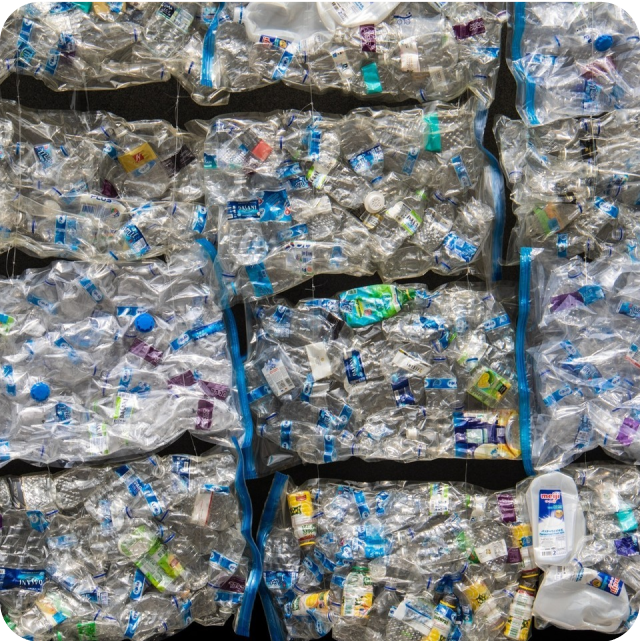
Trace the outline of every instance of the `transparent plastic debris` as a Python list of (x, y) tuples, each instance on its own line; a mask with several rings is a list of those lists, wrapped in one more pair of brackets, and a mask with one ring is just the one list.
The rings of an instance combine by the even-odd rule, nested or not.
[(259, 471), (267, 472), (303, 461), (309, 463), (327, 463), (355, 456), (368, 460), (412, 461), (445, 457), (512, 460), (520, 456), (513, 327), (506, 309), (490, 293), (468, 284), (451, 284), (430, 292), (422, 285), (393, 285), (383, 284), (349, 290), (332, 299), (306, 299), (293, 306), (280, 299), (252, 306), (253, 335), (245, 368), (249, 401), (258, 435), (256, 456)]
[(638, 66), (640, 62), (639, 36), (637, 26), (627, 12), (614, 4), (601, 2), (589, 3), (557, 2), (551, 7), (539, 2), (529, 2), (515, 5), (510, 18), (509, 40), (507, 59), (517, 84), (516, 108), (527, 125), (543, 125), (560, 118), (579, 116), (595, 116), (604, 112), (639, 106)]
[(203, 457), (184, 455), (152, 457), (109, 467), (80, 467), (55, 475), (46, 473), (2, 478), (11, 491), (2, 500), (3, 525), (2, 529), (0, 602), (5, 620), (17, 635), (43, 641), (56, 634), (66, 638), (146, 639), (178, 632), (194, 621), (206, 626), (223, 624), (233, 615), (249, 616), (241, 608), (254, 565), (240, 527), (244, 515), (235, 488), (236, 458), (230, 452), (219, 449)]
[[(519, 633), (522, 626), (513, 618), (514, 598), (522, 581), (535, 593), (538, 570), (525, 562), (514, 537), (526, 516), (513, 491), (499, 492), (500, 510), (487, 509), (497, 505), (495, 494), (472, 486), (453, 483), (431, 483), (381, 482), (368, 484), (314, 479), (297, 486), (287, 477), (277, 473), (259, 529), (264, 563), (263, 580), (270, 597), (263, 600), (273, 637), (282, 638), (316, 639), (331, 631), (334, 639), (417, 639), (475, 638), (504, 639), (508, 625)], [(529, 615), (524, 636), (506, 636), (527, 640), (531, 622)]]
[(108, 266), (91, 263), (58, 261), (47, 268), (26, 270), (19, 278), (2, 280), (0, 399), (2, 418), (0, 433), (2, 462), (18, 458), (37, 464), (59, 463), (66, 465), (78, 462), (153, 451), (172, 442), (187, 430), (202, 439), (230, 445), (232, 437), (243, 438), (234, 381), (231, 353), (222, 311), (215, 301), (219, 293), (211, 258), (196, 244), (190, 251), (173, 256), (167, 264), (157, 260)]
[(217, 118), (210, 123), (193, 121), (188, 127), (198, 135), (206, 128), (204, 167), (208, 211), (218, 211), (218, 260), (232, 297), (255, 299), (281, 292), (320, 273), (366, 275), (377, 270), (385, 281), (420, 276), (429, 270), (446, 275), (470, 271), (488, 276), (493, 266), (491, 233), (501, 202), (501, 180), (475, 136), (478, 102), (471, 100), (458, 107), (438, 102), (413, 110), (357, 109), (342, 117), (309, 112), (273, 112), (267, 115), (245, 114)]
[(452, 100), (470, 89), (488, 106), (494, 95), (500, 52), (502, 24), (507, 15), (500, 3), (459, 3), (448, 5), (432, 3), (302, 3), (290, 6), (285, 3), (104, 3), (36, 3), (19, 8), (5, 23), (2, 38), (2, 78), (13, 72), (32, 75), (54, 90), (110, 89), (176, 78), (197, 103), (204, 105), (226, 104), (229, 92), (249, 91), (278, 82), (304, 90), (324, 91), (335, 87), (359, 97), (389, 100)]
[(164, 255), (174, 250), (187, 248), (196, 238), (214, 238), (214, 221), (203, 203), (202, 148), (204, 137), (178, 130), (163, 120), (129, 122), (105, 112), (39, 111), (23, 108), (8, 100), (0, 104), (0, 174), (3, 178), (0, 247), (5, 250), (13, 246), (39, 257), (54, 257), (104, 261), (127, 261)]
[(637, 355), (639, 271), (635, 248), (631, 245), (625, 250), (588, 262), (579, 257), (560, 259), (547, 250), (522, 250), (521, 270), (526, 272), (525, 288), (520, 296), (520, 317), (527, 328), (526, 341), (518, 345), (518, 359), (525, 373), (527, 360), (530, 365), (526, 396), (520, 400), (528, 406), (526, 422), (521, 421), (523, 451), (530, 452), (524, 463), (542, 471), (560, 468), (598, 446), (617, 459), (629, 463), (637, 463), (640, 452), (637, 441), (639, 368)]
[(640, 194), (640, 172), (635, 151), (627, 142), (639, 134), (640, 110), (626, 109), (599, 117), (561, 120), (535, 128), (526, 127), (523, 122), (499, 116), (494, 129), (500, 147), (502, 168), (510, 186), (516, 221), (509, 243), (507, 263), (517, 263), (519, 248), (528, 246), (548, 249), (565, 259), (582, 253), (592, 258), (607, 254), (617, 247), (636, 242), (639, 235), (637, 205)]

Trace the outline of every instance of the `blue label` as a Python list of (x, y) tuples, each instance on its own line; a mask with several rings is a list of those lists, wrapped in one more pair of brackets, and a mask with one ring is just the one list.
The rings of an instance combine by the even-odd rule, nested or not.
[(132, 588), (130, 594), (130, 600), (135, 601), (139, 601), (143, 595), (145, 583), (145, 577), (141, 570), (136, 569), (134, 576)]
[(177, 351), (192, 341), (196, 341), (208, 336), (224, 330), (225, 327), (223, 319), (212, 323), (189, 330), (170, 342), (170, 346), (172, 350)]
[(251, 404), (256, 401), (272, 393), (270, 389), (267, 385), (263, 385), (250, 391), (247, 395), (248, 400), (249, 404)]
[(133, 610), (131, 610), (129, 614), (127, 625), (126, 630), (125, 628), (124, 636), (129, 639), (133, 638), (139, 625), (141, 614)]
[(636, 319), (640, 318), (640, 305), (633, 303), (629, 301), (621, 301), (618, 306), (617, 311), (619, 313)]
[[(555, 519), (560, 521), (564, 521), (564, 512), (562, 496), (562, 492), (559, 490), (539, 490), (539, 514), (538, 518), (540, 523), (546, 519)], [(563, 529), (556, 532), (559, 533), (565, 534)]]
[(581, 287), (578, 291), (585, 305), (589, 305), (597, 301), (606, 298), (603, 289), (598, 285), (586, 285)]
[(5, 385), (6, 393), (10, 396), (16, 396), (17, 392), (16, 386), (14, 380), (13, 371), (13, 367), (9, 364), (3, 365), (2, 374), (5, 381)]
[(229, 220), (244, 219), (260, 219), (260, 204), (258, 199), (254, 199), (247, 201), (231, 201), (227, 203), (227, 217)]
[(378, 492), (375, 498), (376, 508), (376, 515), (384, 515), (386, 512), (391, 499), (391, 494), (385, 490)]
[(595, 197), (594, 204), (597, 209), (614, 219), (617, 219), (619, 212), (619, 208), (615, 204), (608, 201), (600, 197)]
[(510, 325), (510, 317), (506, 313), (499, 316), (484, 322), (483, 327), (485, 331), (490, 331), (502, 327)]
[(264, 191), (262, 199), (260, 199), (259, 210), (261, 222), (270, 222), (274, 221), (281, 222), (291, 222), (292, 219), (290, 205), (286, 190), (280, 190), (278, 191)]
[(280, 447), (286, 450), (292, 450), (291, 437), (292, 422), (289, 420), (285, 420), (280, 423)]
[(272, 79), (276, 81), (284, 77), (286, 74), (293, 59), (293, 52), (287, 48), (283, 52), (281, 57), (272, 75)]
[(210, 556), (209, 562), (213, 565), (222, 569), (232, 574), (237, 570), (238, 564), (214, 549)]
[(136, 497), (139, 492), (141, 483), (140, 479), (136, 476), (131, 468), (127, 465), (123, 465), (113, 469), (115, 474), (119, 477), (126, 486), (131, 496)]
[(190, 470), (191, 460), (189, 457), (182, 455), (172, 455), (171, 460), (171, 472), (176, 475), (180, 481), (181, 485), (188, 490), (190, 485)]
[(308, 180), (305, 176), (300, 176), (288, 180), (289, 190), (294, 191), (298, 191), (310, 189), (310, 184)]
[(315, 548), (313, 554), (315, 559), (320, 562), (321, 565), (330, 573), (334, 572), (336, 568), (336, 564), (332, 561), (322, 552), (319, 549)]
[(455, 171), (461, 185), (465, 189), (469, 189), (472, 187), (472, 183), (465, 165), (460, 154), (450, 159)]
[(302, 401), (306, 402), (310, 402), (310, 397), (313, 389), (314, 383), (314, 379), (311, 373), (307, 375), (300, 397)]
[(562, 387), (556, 390), (542, 400), (546, 407), (550, 407), (558, 403), (564, 398), (572, 394), (572, 388), (567, 384)]
[(46, 169), (50, 168), (53, 164), (53, 155), (51, 145), (47, 144), (41, 145), (35, 145), (33, 149), (36, 156), (38, 160), (42, 165)]
[(130, 223), (122, 227), (122, 233), (125, 240), (135, 255), (140, 257), (146, 254), (150, 251), (150, 247), (147, 242), (142, 233), (136, 225)]
[(288, 179), (304, 175), (304, 172), (299, 162), (295, 162), (291, 161), (284, 164), (279, 167), (276, 171), (276, 175), (282, 180)]
[(281, 243), (286, 241), (291, 240), (298, 238), (305, 238), (308, 234), (308, 228), (306, 224), (302, 223), (301, 224), (295, 225), (285, 230), (279, 231), (276, 236), (277, 242)]
[(334, 448), (334, 437), (329, 435), (324, 435), (324, 443), (323, 462), (328, 463), (333, 462), (335, 453)]
[(564, 233), (558, 233), (557, 236), (557, 253), (558, 257), (563, 258), (567, 258), (568, 240), (568, 234)]
[(438, 316), (430, 317), (423, 317), (419, 317), (419, 322), (422, 327), (426, 329), (441, 331), (446, 330), (446, 322), (444, 318)]
[(366, 502), (366, 498), (364, 492), (359, 490), (353, 490), (353, 496), (361, 518), (364, 520), (370, 518), (370, 509)]
[(447, 249), (451, 253), (467, 263), (471, 262), (475, 256), (478, 250), (478, 247), (453, 233), (452, 231), (445, 236), (443, 240), (443, 244)]
[(353, 171), (359, 175), (368, 173), (372, 169), (374, 165), (384, 162), (384, 153), (380, 144), (377, 145), (358, 154), (353, 157), (348, 161)]
[(49, 527), (49, 522), (47, 521), (44, 513), (38, 510), (29, 510), (25, 512), (29, 521), (31, 528), (39, 532), (43, 532)]
[(0, 590), (8, 590), (16, 588), (37, 592), (42, 592), (46, 576), (45, 570), (24, 570), (9, 568), (0, 568)]
[(424, 389), (433, 389), (448, 390), (457, 389), (457, 379), (453, 378), (424, 378)]
[(192, 225), (192, 230), (197, 233), (202, 233), (204, 230), (206, 225), (208, 213), (206, 207), (202, 206), (196, 206), (194, 213), (194, 217)]
[(352, 350), (350, 356), (347, 358), (343, 359), (347, 379), (349, 384), (356, 384), (364, 382), (367, 380), (360, 354), (357, 350)]
[(411, 148), (406, 158), (402, 169), (402, 173), (410, 176), (413, 172), (420, 150), (417, 148)]
[(56, 218), (54, 238), (54, 244), (65, 244), (66, 231), (67, 221), (67, 217), (64, 215), (57, 215)]
[(298, 576), (297, 572), (293, 571), (265, 571), (263, 575), (265, 583), (268, 589), (273, 590), (287, 591), (293, 588)]
[(395, 382), (392, 381), (392, 389), (396, 405), (396, 406), (401, 407), (399, 406), (415, 405), (416, 403), (410, 387), (409, 380), (406, 378), (401, 378)]
[(274, 293), (273, 288), (265, 267), (263, 263), (257, 263), (259, 264), (245, 266), (245, 270), (250, 281), (256, 297), (260, 297), (272, 295)]
[(89, 295), (96, 303), (100, 303), (104, 299), (104, 295), (92, 281), (85, 277), (79, 279), (80, 285), (84, 288)]

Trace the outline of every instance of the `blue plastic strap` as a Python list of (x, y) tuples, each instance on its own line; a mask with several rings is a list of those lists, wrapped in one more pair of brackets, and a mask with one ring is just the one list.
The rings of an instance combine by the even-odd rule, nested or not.
[(519, 313), (516, 334), (516, 362), (519, 392), (520, 428), (520, 438), (522, 458), (526, 473), (530, 475), (535, 475), (532, 459), (531, 424), (530, 393), (525, 355), (526, 351), (526, 334), (530, 304), (531, 256), (531, 248), (521, 248), (520, 257), (519, 302)]
[(246, 584), (243, 600), (235, 621), (235, 632), (240, 636), (249, 637), (251, 616), (262, 577), (262, 556), (252, 536), (252, 502), (247, 489), (245, 475), (245, 464), (242, 451), (235, 436), (233, 442), (239, 457), (236, 474), (235, 485), (238, 498), (242, 511), (241, 532), (250, 550), (252, 559), (251, 568)]
[(221, 269), (217, 259), (217, 253), (215, 248), (207, 239), (197, 239), (196, 241), (206, 252), (212, 260), (217, 279), (221, 289), (221, 304), (231, 351), (232, 363), (244, 430), (243, 447), (243, 459), (246, 467), (244, 472), (247, 479), (257, 478), (253, 448), (254, 426), (247, 394), (247, 386), (244, 365), (240, 352), (238, 333), (234, 317), (230, 308), (226, 289), (222, 286), (223, 278)]
[[(267, 539), (273, 528), (275, 517), (288, 481), (288, 476), (277, 471), (274, 478), (262, 515), (257, 536), (257, 545), (262, 561), (264, 557), (264, 550)], [(287, 637), (264, 580), (260, 584), (260, 596), (268, 626), (271, 641), (286, 641)]]
[(525, 16), (526, 2), (516, 2), (514, 8), (514, 20), (512, 42), (512, 49), (511, 53), (512, 61), (519, 60), (522, 56), (521, 44), (525, 26)]
[(474, 125), (476, 139), (477, 143), (487, 158), (491, 169), (491, 189), (493, 196), (493, 207), (495, 214), (491, 252), (492, 281), (498, 281), (502, 279), (502, 252), (506, 212), (506, 197), (504, 179), (498, 161), (492, 153), (484, 147), (483, 138), (488, 116), (488, 109), (479, 109), (476, 114)]
[(214, 12), (212, 20), (206, 33), (203, 43), (203, 49), (200, 82), (202, 86), (213, 87), (213, 78), (215, 55), (215, 48), (216, 32), (219, 25), (219, 15), (225, 3), (219, 3)]

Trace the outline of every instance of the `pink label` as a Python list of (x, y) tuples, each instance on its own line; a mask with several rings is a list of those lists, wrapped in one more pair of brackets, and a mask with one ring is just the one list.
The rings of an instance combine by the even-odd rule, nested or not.
[(630, 417), (626, 417), (623, 421), (621, 425), (616, 439), (621, 445), (628, 446), (632, 444), (636, 437), (638, 429), (640, 426), (640, 422)]
[(132, 344), (129, 351), (135, 355), (150, 363), (155, 367), (161, 362), (163, 356), (163, 352), (144, 342), (137, 338), (135, 338)]

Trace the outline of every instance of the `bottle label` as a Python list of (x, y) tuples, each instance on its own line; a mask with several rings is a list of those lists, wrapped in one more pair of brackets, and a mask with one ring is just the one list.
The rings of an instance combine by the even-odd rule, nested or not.
[(231, 574), (235, 573), (238, 567), (238, 563), (228, 558), (219, 552), (215, 550), (210, 555), (209, 563), (215, 567)]
[(432, 483), (429, 487), (429, 515), (440, 514), (448, 514), (450, 508), (449, 489), (449, 485), (440, 483)]
[(151, 146), (145, 142), (127, 153), (118, 156), (118, 160), (127, 173), (134, 173), (134, 175), (141, 175), (147, 172), (155, 163), (157, 157)]
[(604, 591), (616, 597), (620, 595), (624, 587), (624, 583), (621, 579), (613, 577), (605, 573), (587, 568), (578, 573), (577, 581), (591, 586)]
[(270, 388), (276, 396), (281, 396), (294, 389), (294, 385), (288, 373), (286, 368), (281, 360), (277, 358), (271, 358), (263, 367), (261, 370)]
[(161, 363), (163, 356), (163, 352), (135, 337), (128, 351), (156, 367)]
[(349, 356), (343, 360), (348, 384), (355, 385), (366, 382), (367, 380), (362, 360), (360, 354), (357, 350), (352, 350)]
[(393, 358), (392, 365), (421, 377), (426, 376), (430, 367), (419, 358), (401, 349), (400, 349)]
[(212, 419), (213, 421), (214, 405), (210, 401), (203, 399), (199, 399), (198, 402), (195, 420), (195, 430), (207, 431), (211, 429)]
[(638, 429), (640, 426), (640, 422), (631, 416), (626, 416), (620, 426), (616, 439), (617, 442), (624, 446), (629, 446), (634, 442), (637, 437)]
[(597, 301), (606, 298), (603, 289), (598, 285), (585, 285), (576, 291), (550, 297), (550, 312), (555, 313), (568, 311), (577, 307), (590, 305)]
[(122, 235), (136, 257), (142, 257), (150, 251), (150, 247), (139, 228), (135, 225), (130, 223), (122, 227)]
[(375, 146), (364, 151), (352, 157), (349, 161), (350, 166), (355, 173), (360, 175), (368, 173), (372, 169), (374, 165), (382, 163), (384, 160), (384, 153), (380, 144), (376, 144)]
[(376, 53), (376, 29), (374, 24), (366, 24), (359, 27), (359, 31), (361, 43), (361, 52)]
[(173, 155), (161, 161), (162, 165), (170, 177), (177, 175), (181, 170), (196, 160), (196, 157), (187, 145), (183, 144), (181, 148)]
[(264, 263), (258, 263), (258, 264), (245, 266), (245, 270), (251, 284), (256, 297), (262, 297), (271, 295), (274, 293), (273, 288), (265, 267)]
[(145, 579), (144, 575), (140, 570), (136, 568), (134, 575), (133, 583), (132, 588), (130, 594), (130, 600), (134, 601), (139, 601), (142, 597), (144, 590), (145, 583)]
[(45, 570), (23, 570), (11, 568), (0, 568), (0, 588), (3, 590), (9, 590), (17, 588), (34, 592), (42, 592), (45, 581)]
[(410, 236), (414, 234), (422, 223), (422, 220), (418, 214), (403, 202), (399, 202), (385, 212), (388, 217), (392, 219)]
[(443, 390), (457, 390), (457, 379), (453, 378), (425, 378), (424, 383), (424, 388), (428, 390), (432, 389)]
[(488, 332), (502, 327), (509, 326), (511, 323), (509, 316), (506, 313), (486, 321), (483, 324), (483, 329)]
[(298, 575), (297, 571), (284, 571), (280, 570), (276, 571), (265, 571), (263, 574), (264, 580), (268, 590), (285, 592), (291, 590), (297, 579)]
[(449, 232), (443, 240), (443, 246), (452, 254), (462, 260), (466, 263), (470, 263), (474, 258), (478, 250), (477, 246), (451, 232)]
[(180, 8), (172, 3), (164, 2), (158, 10), (157, 13), (165, 19), (173, 24), (176, 28), (184, 33), (188, 32), (190, 26), (193, 21), (193, 17), (185, 8)]
[(483, 18), (479, 17), (465, 24), (457, 24), (453, 26), (453, 28), (455, 35), (458, 40), (462, 40), (484, 34), (486, 31), (485, 23)]
[(630, 536), (614, 540), (616, 552), (619, 556), (631, 557), (640, 555), (640, 549), (636, 536)]
[(640, 318), (640, 305), (633, 303), (629, 301), (621, 301), (617, 308), (617, 313), (636, 319)]
[(421, 634), (425, 636), (429, 634), (432, 627), (432, 610), (430, 605), (419, 599), (406, 599), (396, 607), (391, 616), (414, 629)]
[(276, 81), (279, 80), (285, 76), (290, 66), (294, 56), (294, 52), (292, 46), (288, 45), (283, 51), (280, 59), (273, 72), (272, 76), (272, 80)]
[(350, 78), (353, 74), (353, 69), (349, 63), (347, 55), (344, 47), (340, 47), (330, 52), (335, 65), (340, 75), (344, 78)]
[(473, 184), (469, 175), (467, 169), (461, 156), (458, 155), (450, 159), (453, 166), (459, 181), (463, 189), (470, 189), (473, 185)]
[(289, 420), (285, 420), (280, 423), (280, 448), (287, 450), (292, 450), (292, 445), (291, 438), (292, 422)]
[(415, 405), (415, 399), (410, 386), (409, 380), (406, 378), (401, 378), (394, 382), (392, 380), (392, 389), (396, 405), (398, 407), (410, 405)]
[(313, 518), (314, 510), (310, 491), (300, 491), (288, 495), (287, 498), (291, 520), (294, 532), (297, 537), (301, 547), (312, 544), (315, 540), (316, 536), (316, 524)]
[(205, 228), (207, 220), (208, 214), (206, 207), (198, 205), (194, 209), (194, 213), (193, 218), (191, 224), (191, 230), (199, 234), (203, 232)]
[(403, 72), (416, 73), (420, 73), (420, 60), (416, 38), (407, 38), (399, 42), (401, 69)]
[(439, 120), (437, 111), (433, 111), (424, 115), (423, 119), (425, 127), (425, 142), (424, 147), (425, 151), (430, 151), (436, 153), (441, 152), (441, 138)]
[(493, 370), (488, 368), (481, 368), (481, 372), (468, 392), (472, 396), (489, 406), (494, 406), (503, 399), (511, 387), (511, 383), (505, 378)]
[(566, 531), (562, 493), (560, 490), (554, 490), (540, 489), (539, 494), (539, 501), (538, 530), (539, 546), (538, 555), (546, 562), (565, 555), (567, 550)]
[(124, 633), (124, 637), (132, 640), (134, 636), (139, 624), (141, 616), (137, 611), (131, 610), (128, 617), (127, 626)]
[(258, 199), (254, 199), (247, 201), (229, 201), (227, 204), (227, 220), (250, 219), (260, 219), (260, 204)]
[(600, 197), (595, 197), (594, 204), (597, 209), (602, 212), (614, 219), (618, 219), (619, 210), (618, 206)]
[(506, 558), (508, 553), (507, 545), (504, 539), (500, 539), (492, 542), (476, 546), (474, 551), (480, 563), (486, 563), (499, 558)]

